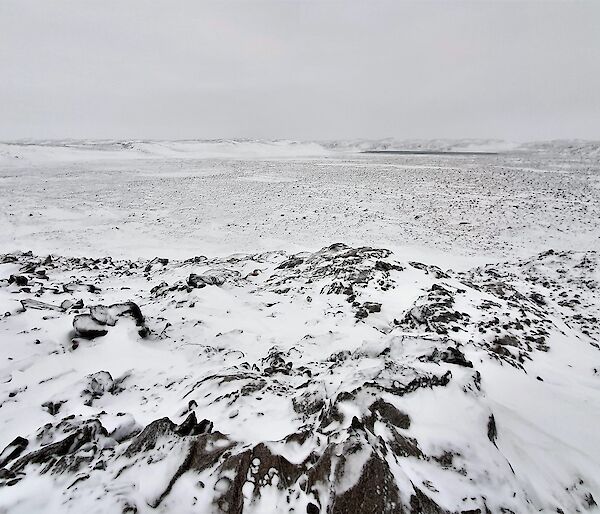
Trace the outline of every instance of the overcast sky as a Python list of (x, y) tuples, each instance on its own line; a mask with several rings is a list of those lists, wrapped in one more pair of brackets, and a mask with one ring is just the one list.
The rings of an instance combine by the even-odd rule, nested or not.
[(560, 138), (600, 139), (600, 2), (419, 2), (367, 0), (324, 1), (290, 0), (240, 1), (0, 0), (0, 139), (39, 138), (269, 138), (327, 139), (364, 137), (433, 138), (490, 137), (517, 140)]

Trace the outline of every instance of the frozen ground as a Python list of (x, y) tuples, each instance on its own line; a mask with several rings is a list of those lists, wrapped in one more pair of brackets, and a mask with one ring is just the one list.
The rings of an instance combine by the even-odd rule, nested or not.
[[(330, 145), (278, 143), (199, 144), (189, 143), (72, 144), (68, 146), (0, 145), (0, 222), (0, 251), (32, 249), (36, 253), (55, 252), (62, 255), (129, 257), (183, 257), (278, 249), (315, 250), (333, 241), (380, 246), (419, 254), (424, 248), (429, 258), (446, 262), (445, 254), (502, 259), (528, 255), (548, 249), (600, 249), (600, 158), (597, 145), (516, 147), (496, 156), (384, 156), (356, 153), (361, 149), (390, 147), (383, 144), (346, 144)], [(506, 150), (506, 145), (462, 145), (458, 149)], [(454, 149), (458, 147), (437, 143), (436, 148)]]
[[(394, 142), (310, 143), (88, 143), (1, 145), (0, 322), (0, 512), (257, 513), (554, 513), (597, 512), (600, 495), (600, 297), (599, 150), (593, 143), (519, 145), (429, 142), (436, 150), (502, 150), (497, 156), (380, 156), (356, 151), (394, 147)], [(423, 148), (417, 141), (403, 147)]]

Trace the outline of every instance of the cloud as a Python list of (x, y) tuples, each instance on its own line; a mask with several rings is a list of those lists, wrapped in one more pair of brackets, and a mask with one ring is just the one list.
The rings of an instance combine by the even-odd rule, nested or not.
[(566, 137), (598, 138), (600, 131), (600, 31), (596, 30), (600, 12), (599, 2), (452, 2), (253, 0), (150, 2), (137, 0), (89, 2), (75, 1), (14, 0), (0, 3), (0, 138), (209, 138), (213, 137), (302, 138), (393, 137), (410, 138), (459, 137), (497, 137), (511, 139), (536, 139)]

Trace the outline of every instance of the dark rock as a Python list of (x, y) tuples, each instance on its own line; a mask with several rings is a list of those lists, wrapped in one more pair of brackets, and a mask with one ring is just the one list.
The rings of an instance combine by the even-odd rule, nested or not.
[(17, 475), (13, 472), (10, 470), (4, 468), (0, 468), (0, 480), (6, 481), (10, 481), (9, 482), (5, 482), (7, 486), (8, 485), (12, 485), (17, 482), (13, 482), (13, 480), (17, 479)]
[(454, 454), (448, 451), (444, 451), (440, 456), (432, 456), (432, 459), (439, 463), (442, 467), (447, 468), (448, 468), (452, 467), (454, 458)]
[(264, 371), (265, 374), (270, 375), (277, 373), (282, 373), (288, 375), (290, 374), (293, 365), (291, 361), (285, 361), (285, 355), (281, 352), (277, 350), (271, 350), (266, 358), (261, 359), (261, 363), (265, 366)]
[(437, 266), (431, 265), (427, 265), (419, 262), (413, 261), (409, 261), (409, 265), (414, 268), (419, 269), (423, 271), (428, 274), (433, 274), (436, 278), (440, 279), (445, 278), (449, 278), (449, 275), (443, 271)]
[(146, 325), (138, 330), (138, 333), (141, 338), (147, 338), (151, 333), (151, 331)]
[(311, 502), (310, 501), (307, 505), (306, 510), (307, 514), (319, 514), (320, 512), (320, 510), (318, 506)]
[(307, 391), (299, 396), (292, 398), (292, 405), (295, 412), (302, 414), (308, 417), (320, 412), (325, 408), (325, 403), (322, 395), (314, 391)]
[(432, 375), (427, 375), (419, 376), (400, 388), (390, 390), (396, 394), (407, 394), (417, 390), (417, 389), (426, 387), (430, 388), (447, 385), (452, 377), (452, 373), (448, 369), (442, 376)]
[(51, 415), (55, 415), (59, 412), (61, 407), (63, 403), (66, 403), (63, 401), (56, 402), (50, 401), (48, 401), (44, 403), (43, 402), (42, 407), (45, 408)]
[(194, 412), (191, 412), (185, 420), (178, 426), (177, 426), (175, 430), (177, 434), (184, 436), (189, 435), (197, 423), (197, 420)]
[[(219, 433), (206, 433), (197, 436), (192, 440), (187, 454), (182, 463), (172, 477), (164, 491), (151, 503), (151, 507), (156, 508), (169, 493), (180, 476), (189, 471), (200, 472), (216, 464), (226, 452), (229, 452), (233, 445), (226, 437)], [(233, 473), (238, 472), (234, 479), (222, 477), (220, 481), (225, 481), (229, 484), (235, 483), (236, 487), (227, 490), (223, 496), (216, 499), (214, 503), (225, 506), (228, 513), (239, 513), (243, 503), (243, 497), (241, 491), (246, 475), (241, 476), (241, 473), (247, 473), (250, 461), (247, 460), (247, 452), (227, 458), (221, 466), (221, 470), (228, 465), (232, 466)], [(239, 465), (241, 461), (246, 461), (243, 465)]]
[(517, 337), (510, 335), (505, 335), (495, 339), (494, 342), (495, 343), (499, 345), (504, 345), (516, 347), (519, 347), (519, 341)]
[(597, 506), (597, 504), (592, 494), (593, 493), (587, 493), (585, 494), (584, 501), (585, 501), (588, 508), (591, 508)]
[(181, 424), (176, 427), (175, 431), (178, 435), (183, 436), (194, 435), (198, 435), (211, 432), (213, 425), (213, 423), (205, 419), (198, 423), (194, 411), (188, 415), (188, 417)]
[(20, 301), (24, 310), (28, 309), (41, 310), (51, 310), (61, 312), (64, 310), (61, 307), (46, 303), (33, 299), (25, 299)]
[(95, 285), (89, 284), (83, 284), (76, 282), (71, 282), (63, 285), (63, 290), (68, 293), (81, 292), (81, 291), (86, 292), (98, 292), (99, 290)]
[(165, 417), (154, 421), (144, 428), (144, 429), (132, 442), (125, 452), (125, 456), (130, 457), (143, 452), (146, 452), (154, 448), (159, 438), (171, 436), (175, 435), (177, 426), (169, 418)]
[(329, 286), (325, 286), (321, 291), (322, 294), (338, 294), (353, 295), (353, 290), (352, 285), (347, 285), (340, 281), (333, 281)]
[(493, 413), (488, 419), (487, 430), (488, 439), (493, 443), (495, 444), (495, 441), (497, 437), (497, 429), (494, 416), (493, 417)]
[(472, 368), (473, 366), (472, 362), (466, 359), (465, 355), (456, 347), (449, 346), (445, 349), (441, 350), (435, 347), (433, 351), (429, 356), (425, 357), (427, 361), (432, 362), (445, 362), (450, 364), (454, 364), (466, 367)]
[(450, 512), (442, 508), (418, 488), (414, 487), (415, 494), (411, 498), (410, 502), (411, 508), (411, 513), (418, 514), (450, 514)]
[[(138, 305), (133, 302), (127, 302), (120, 304), (115, 304), (108, 306), (98, 305), (90, 307), (90, 313), (77, 315), (73, 321), (73, 325), (77, 333), (83, 337), (90, 339), (108, 334), (108, 326), (114, 326), (120, 316), (128, 316), (133, 318), (138, 326), (145, 328), (145, 320)], [(149, 334), (149, 329), (141, 331), (140, 335), (144, 337)]]
[(276, 269), (282, 269), (291, 268), (295, 267), (304, 262), (304, 259), (299, 257), (295, 257), (293, 256), (288, 259), (280, 264)]
[(78, 335), (84, 338), (91, 339), (103, 336), (107, 334), (108, 330), (105, 325), (99, 323), (89, 314), (79, 314), (74, 317), (73, 322), (73, 326)]
[(88, 383), (82, 392), (81, 396), (85, 398), (84, 405), (91, 406), (94, 400), (102, 397), (105, 393), (112, 392), (114, 387), (115, 383), (110, 373), (106, 371), (100, 371), (87, 377)]
[(420, 459), (424, 459), (425, 457), (423, 453), (419, 447), (416, 439), (406, 436), (394, 431), (392, 435), (392, 440), (389, 441), (389, 445), (394, 455), (404, 457), (414, 457)]
[(440, 334), (447, 334), (450, 329), (458, 330), (469, 317), (466, 313), (462, 313), (453, 309), (454, 302), (454, 294), (439, 284), (434, 284), (426, 295), (418, 299), (414, 306), (407, 312), (400, 324), (401, 325), (406, 325), (412, 328), (420, 328), (425, 325), (426, 330)]
[(399, 271), (403, 271), (404, 269), (403, 267), (399, 265), (386, 262), (385, 261), (377, 260), (375, 264), (375, 269), (385, 271), (389, 271), (394, 270)]
[(159, 296), (165, 293), (169, 290), (169, 286), (168, 283), (163, 281), (159, 284), (151, 288), (150, 293), (156, 296)]
[(537, 304), (537, 305), (542, 306), (546, 305), (546, 301), (543, 295), (534, 292), (530, 294), (530, 296), (531, 300)]
[(16, 458), (19, 457), (29, 444), (28, 440), (22, 437), (18, 436), (12, 442), (8, 444), (0, 454), (0, 468), (5, 467), (7, 463)]
[(212, 432), (213, 427), (213, 423), (207, 419), (203, 419), (202, 421), (198, 422), (196, 426), (192, 429), (191, 434), (192, 435), (204, 434)]
[(28, 279), (26, 276), (22, 275), (10, 275), (9, 280), (8, 279), (9, 284), (15, 283), (16, 285), (21, 287), (23, 286), (27, 286), (28, 284)]
[(396, 407), (380, 398), (369, 406), (369, 410), (374, 413), (379, 413), (382, 418), (398, 428), (409, 429), (410, 425), (410, 417), (406, 414), (398, 410)]
[(359, 307), (355, 314), (355, 318), (360, 319), (364, 319), (368, 317), (369, 313), (364, 307)]
[[(47, 464), (52, 465), (62, 462), (56, 458), (61, 457), (75, 452), (85, 444), (90, 442), (99, 435), (106, 436), (106, 432), (99, 421), (87, 424), (60, 441), (45, 446), (18, 459), (11, 467), (11, 471), (16, 472), (21, 472), (28, 464)], [(64, 467), (69, 465), (66, 461), (62, 461)]]
[[(228, 458), (219, 468), (222, 478), (226, 478), (227, 487), (222, 495), (216, 499), (215, 503), (222, 512), (241, 514), (243, 512), (244, 498), (242, 492), (242, 487), (246, 480), (249, 469), (253, 462), (258, 462), (256, 476), (265, 477), (265, 481), (270, 482), (275, 475), (278, 479), (277, 487), (284, 490), (293, 485), (304, 471), (304, 465), (293, 464), (283, 457), (272, 453), (265, 444), (260, 443), (253, 448)], [(229, 478), (233, 472), (233, 479)]]
[(370, 313), (376, 313), (381, 311), (381, 303), (373, 302), (364, 302), (362, 306), (365, 309)]
[(98, 305), (90, 307), (90, 316), (97, 322), (103, 325), (115, 326), (118, 318), (126, 315), (132, 317), (138, 326), (142, 326), (146, 322), (138, 305), (131, 301), (120, 304), (115, 304), (108, 306)]
[[(396, 481), (385, 460), (373, 453), (364, 466), (357, 482), (351, 488), (334, 498), (331, 513), (336, 514), (361, 513), (402, 514), (404, 511)], [(341, 456), (342, 463), (338, 467), (338, 472), (343, 474), (345, 455)], [(377, 494), (367, 494), (368, 491), (377, 492)]]
[(191, 273), (188, 278), (187, 282), (189, 286), (196, 288), (202, 288), (209, 285), (221, 286), (228, 280), (239, 276), (239, 272), (228, 270), (211, 270), (201, 274), (197, 274)]
[(67, 299), (62, 302), (60, 306), (62, 310), (73, 309), (81, 309), (84, 307), (84, 303), (82, 299), (80, 299), (76, 301)]
[(165, 266), (169, 263), (169, 259), (155, 257), (157, 258), (152, 259), (146, 266), (144, 270), (146, 273), (150, 271), (151, 271), (155, 264), (159, 264), (164, 267)]

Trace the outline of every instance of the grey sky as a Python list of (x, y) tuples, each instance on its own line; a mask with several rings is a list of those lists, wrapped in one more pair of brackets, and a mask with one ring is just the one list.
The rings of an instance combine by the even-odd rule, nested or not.
[(0, 139), (37, 138), (340, 138), (371, 137), (426, 138), (495, 137), (513, 140), (563, 138), (600, 139), (600, 2), (453, 2), (253, 0), (238, 1), (42, 0), (0, 0)]

